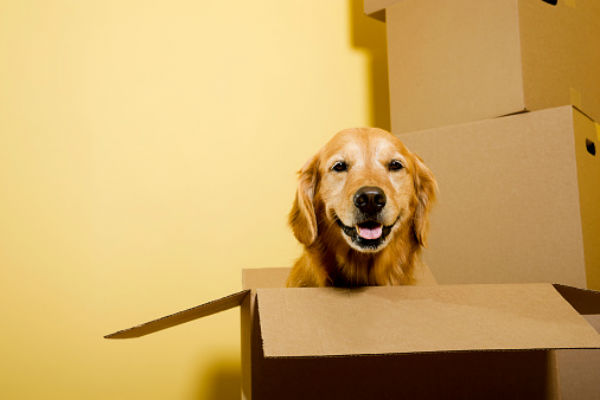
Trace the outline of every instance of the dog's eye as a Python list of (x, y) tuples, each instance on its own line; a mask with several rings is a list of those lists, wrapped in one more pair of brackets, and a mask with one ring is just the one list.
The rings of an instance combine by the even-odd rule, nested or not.
[(395, 171), (404, 168), (403, 164), (399, 161), (397, 160), (393, 160), (389, 163), (388, 167), (390, 171)]
[(342, 172), (347, 170), (347, 166), (346, 162), (342, 161), (338, 161), (333, 165), (332, 170), (336, 171), (337, 172)]

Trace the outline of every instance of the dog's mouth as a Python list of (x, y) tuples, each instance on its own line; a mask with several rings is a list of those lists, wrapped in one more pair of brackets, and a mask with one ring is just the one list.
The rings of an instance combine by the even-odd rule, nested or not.
[(391, 225), (386, 226), (375, 220), (370, 220), (364, 221), (352, 227), (345, 225), (336, 215), (335, 217), (336, 222), (341, 228), (344, 233), (359, 250), (368, 251), (375, 251), (380, 249), (385, 242), (393, 227), (400, 218), (399, 216)]
[(373, 221), (368, 221), (360, 224), (356, 225), (355, 229), (359, 237), (366, 240), (376, 240), (382, 237), (383, 233), (383, 225), (377, 222)]

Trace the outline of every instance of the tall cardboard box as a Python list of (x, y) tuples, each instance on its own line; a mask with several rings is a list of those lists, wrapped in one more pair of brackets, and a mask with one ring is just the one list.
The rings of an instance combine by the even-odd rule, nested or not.
[[(312, 288), (283, 288), (288, 269), (244, 270), (244, 291), (110, 335), (111, 338), (138, 337), (241, 305), (242, 329), (242, 399), (358, 399), (433, 398), (456, 399), (471, 398), (504, 399), (508, 398), (555, 399), (560, 397), (560, 378), (553, 349), (600, 349), (600, 336), (582, 317), (581, 310), (600, 304), (597, 293), (547, 284), (475, 285), (368, 287), (356, 289)], [(581, 302), (579, 306), (571, 300), (575, 297)]]
[(392, 132), (399, 133), (501, 116), (529, 110), (537, 110), (570, 104), (574, 104), (596, 121), (600, 121), (600, 76), (598, 70), (600, 63), (600, 1), (583, 0), (365, 0), (364, 6), (367, 13), (386, 20), (387, 32)]
[(437, 177), (440, 191), (439, 202), (432, 213), (429, 246), (424, 253), (424, 259), (440, 283), (463, 283), (554, 282), (600, 290), (600, 149), (598, 124), (573, 107), (565, 106), (545, 110), (400, 135), (407, 147), (421, 156)]

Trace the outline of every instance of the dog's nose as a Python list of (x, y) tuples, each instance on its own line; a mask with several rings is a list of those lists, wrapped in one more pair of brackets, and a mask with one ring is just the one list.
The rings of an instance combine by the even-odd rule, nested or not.
[(366, 214), (374, 214), (378, 212), (385, 206), (386, 202), (386, 198), (385, 194), (381, 188), (372, 186), (366, 186), (360, 188), (355, 194), (353, 200), (356, 207), (361, 211)]

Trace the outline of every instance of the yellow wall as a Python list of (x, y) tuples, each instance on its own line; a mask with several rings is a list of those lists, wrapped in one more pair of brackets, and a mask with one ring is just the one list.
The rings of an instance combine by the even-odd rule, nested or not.
[(285, 223), (295, 188), (295, 170), (338, 129), (355, 125), (388, 125), (383, 24), (363, 17), (357, 0), (250, 1), (135, 0), (0, 0), (0, 301), (2, 305), (0, 340), (0, 399), (170, 399), (237, 398), (239, 389), (239, 314), (234, 310), (137, 340), (109, 341), (101, 338), (104, 334), (238, 290), (243, 267), (289, 266), (300, 251)]

